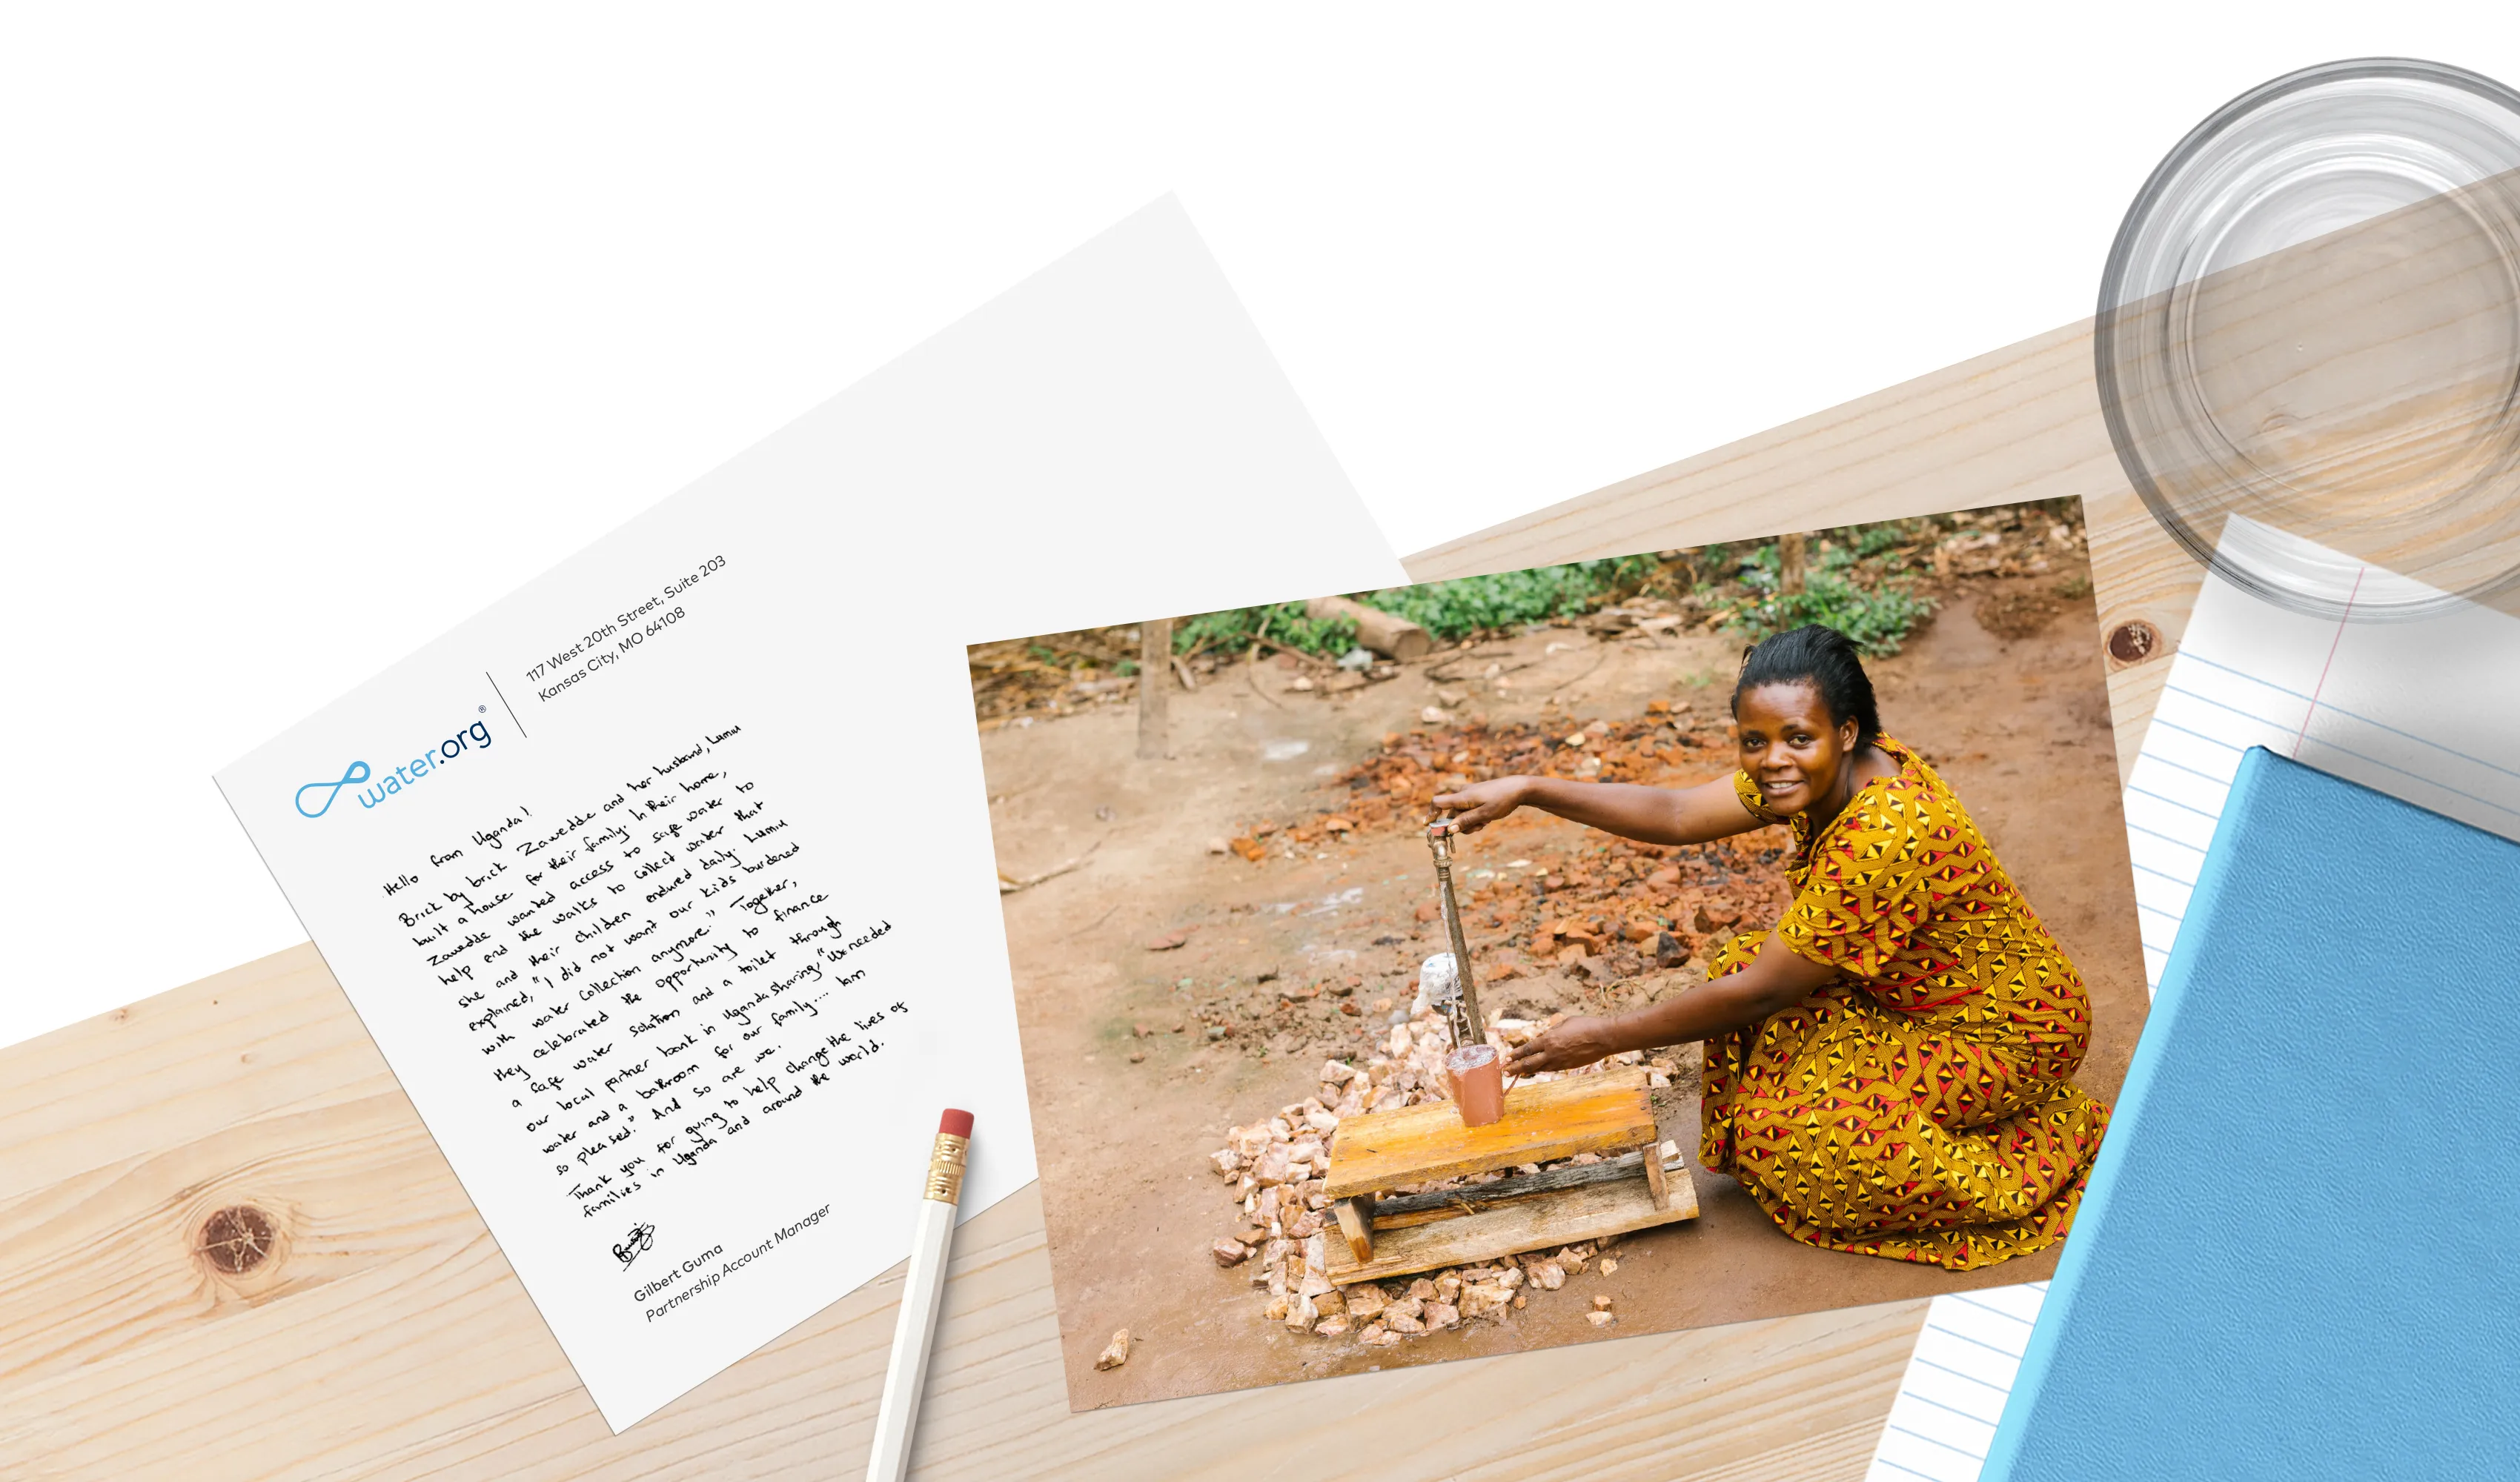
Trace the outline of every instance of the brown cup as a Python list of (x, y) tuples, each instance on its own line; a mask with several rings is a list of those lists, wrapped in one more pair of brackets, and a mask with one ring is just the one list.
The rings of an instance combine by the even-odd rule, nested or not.
[(1464, 1126), (1477, 1127), (1491, 1124), (1503, 1117), (1505, 1090), (1502, 1058), (1493, 1045), (1473, 1045), (1452, 1052), (1446, 1063), (1455, 1102)]

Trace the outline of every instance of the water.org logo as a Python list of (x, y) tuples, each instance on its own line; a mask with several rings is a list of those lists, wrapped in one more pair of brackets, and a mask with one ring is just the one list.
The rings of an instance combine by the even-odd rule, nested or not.
[(472, 750), (487, 750), (494, 739), (485, 722), (477, 720), (403, 763), (371, 786), (372, 771), (364, 760), (351, 762), (338, 781), (319, 781), (299, 786), (294, 796), (296, 811), (310, 819), (324, 817), (343, 788), (361, 788), (355, 795), (363, 808), (373, 808)]

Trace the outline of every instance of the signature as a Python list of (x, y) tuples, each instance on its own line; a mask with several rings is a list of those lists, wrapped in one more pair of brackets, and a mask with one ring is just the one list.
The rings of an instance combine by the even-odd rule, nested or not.
[(625, 1241), (612, 1246), (612, 1252), (625, 1271), (632, 1265), (640, 1254), (652, 1248), (654, 1242), (654, 1226), (647, 1224), (633, 1225)]

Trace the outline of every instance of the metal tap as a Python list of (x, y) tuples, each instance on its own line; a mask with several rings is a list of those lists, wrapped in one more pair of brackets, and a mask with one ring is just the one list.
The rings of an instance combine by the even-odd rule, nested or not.
[(1485, 1043), (1485, 1026), (1475, 994), (1469, 955), (1452, 877), (1452, 848), (1451, 816), (1448, 812), (1428, 828), (1427, 834), (1438, 879), (1440, 907), (1447, 931), (1456, 973), (1457, 991), (1447, 1011), (1457, 1049)]

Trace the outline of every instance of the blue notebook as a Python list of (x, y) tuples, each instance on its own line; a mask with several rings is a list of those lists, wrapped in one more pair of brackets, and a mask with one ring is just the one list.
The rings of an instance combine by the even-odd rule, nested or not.
[(2520, 845), (2255, 749), (2243, 757), (2088, 1188), (1982, 1473), (1982, 1482), (2112, 1478), (2520, 1478)]

